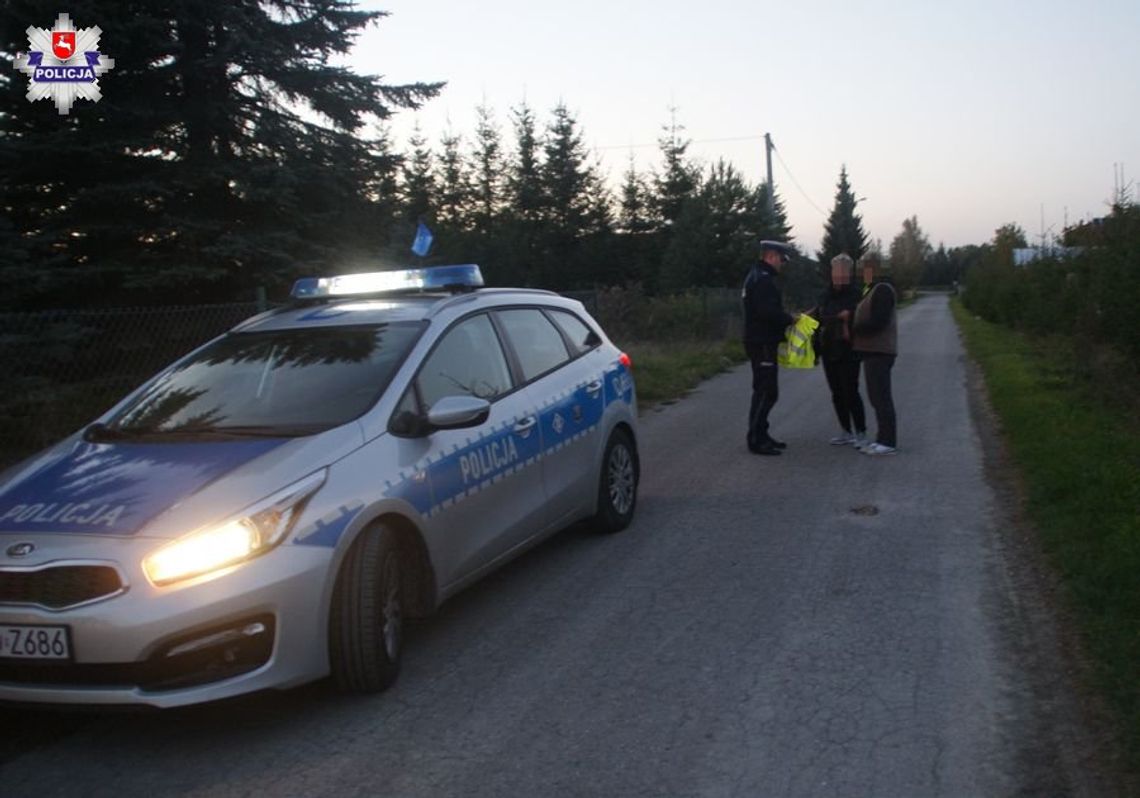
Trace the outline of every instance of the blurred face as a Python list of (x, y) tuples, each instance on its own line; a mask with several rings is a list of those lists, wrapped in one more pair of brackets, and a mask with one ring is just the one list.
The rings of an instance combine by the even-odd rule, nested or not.
[(863, 265), (862, 274), (863, 272), (863, 282), (868, 284), (872, 282), (874, 277), (874, 268), (872, 263), (868, 262)]
[(831, 267), (831, 281), (834, 286), (844, 286), (850, 284), (851, 278), (851, 273), (849, 268), (846, 264), (840, 263), (833, 263)]
[(773, 250), (765, 250), (762, 257), (762, 260), (778, 272), (781, 271), (782, 267), (785, 262), (785, 258), (779, 253)]

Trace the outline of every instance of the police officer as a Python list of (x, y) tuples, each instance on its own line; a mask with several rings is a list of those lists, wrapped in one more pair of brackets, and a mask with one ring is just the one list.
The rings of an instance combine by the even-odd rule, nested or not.
[(747, 446), (752, 453), (763, 455), (779, 455), (787, 445), (769, 436), (768, 416), (778, 397), (777, 345), (785, 338), (785, 329), (796, 320), (783, 309), (781, 292), (776, 283), (777, 275), (795, 251), (785, 242), (765, 240), (760, 242), (760, 261), (752, 267), (745, 280), (742, 293), (744, 309), (744, 346), (752, 367), (752, 394), (748, 423)]

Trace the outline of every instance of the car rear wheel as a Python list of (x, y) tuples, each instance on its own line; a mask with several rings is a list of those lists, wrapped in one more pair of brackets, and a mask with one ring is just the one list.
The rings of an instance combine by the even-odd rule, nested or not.
[(383, 525), (376, 525), (364, 531), (353, 543), (342, 566), (335, 589), (330, 620), (330, 657), (332, 674), (339, 688), (352, 692), (379, 692), (390, 686), (398, 676), (403, 644), (403, 598), (404, 564), (396, 532)]
[(599, 480), (598, 509), (594, 519), (594, 525), (600, 532), (613, 533), (625, 529), (632, 520), (636, 506), (639, 471), (637, 456), (632, 437), (624, 429), (615, 429), (609, 439), (603, 458)]

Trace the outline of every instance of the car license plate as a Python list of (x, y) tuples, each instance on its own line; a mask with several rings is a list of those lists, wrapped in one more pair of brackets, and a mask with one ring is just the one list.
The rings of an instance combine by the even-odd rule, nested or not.
[(57, 660), (70, 660), (71, 653), (67, 626), (19, 625), (0, 625), (0, 659)]

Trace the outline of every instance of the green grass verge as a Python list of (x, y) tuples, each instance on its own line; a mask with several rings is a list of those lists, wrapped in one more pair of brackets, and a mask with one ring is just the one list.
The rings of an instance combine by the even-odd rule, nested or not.
[(671, 343), (655, 342), (630, 343), (625, 350), (632, 359), (640, 406), (676, 399), (705, 379), (727, 370), (746, 359), (742, 344), (737, 341), (684, 341)]
[(1027, 512), (1055, 569), (1060, 575), (1083, 630), (1088, 650), (1094, 658), (1098, 685), (1120, 719), (1131, 768), (1140, 773), (1140, 432), (1134, 396), (1108, 404), (1074, 375), (1072, 343), (1031, 339), (973, 316), (956, 301), (951, 305), (971, 355), (979, 362), (1014, 461), (1023, 478), (1027, 494)]

